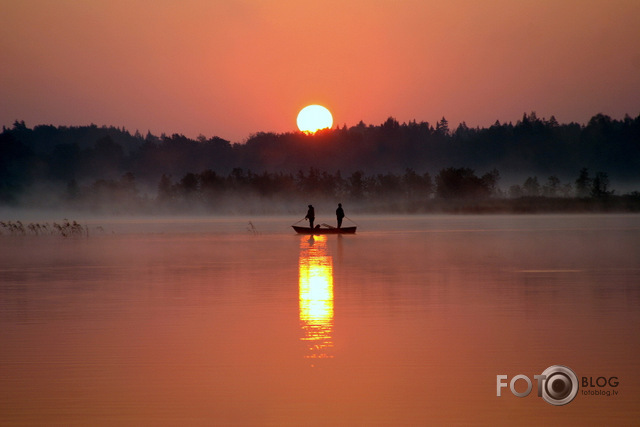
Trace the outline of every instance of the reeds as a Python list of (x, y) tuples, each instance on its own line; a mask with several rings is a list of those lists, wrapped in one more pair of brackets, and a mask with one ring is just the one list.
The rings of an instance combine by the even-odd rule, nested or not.
[(84, 236), (89, 237), (89, 228), (80, 224), (75, 220), (71, 222), (66, 218), (60, 223), (53, 222), (52, 224), (46, 223), (30, 223), (25, 226), (21, 221), (0, 221), (0, 234), (6, 234), (16, 236), (37, 235), (55, 235), (63, 237), (77, 237)]
[(247, 231), (250, 233), (254, 235), (258, 235), (260, 234), (254, 225), (251, 221), (248, 222)]

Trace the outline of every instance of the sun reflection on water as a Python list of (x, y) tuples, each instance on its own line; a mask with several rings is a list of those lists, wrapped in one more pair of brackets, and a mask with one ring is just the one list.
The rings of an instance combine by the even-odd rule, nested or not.
[(305, 335), (300, 339), (307, 344), (306, 358), (333, 358), (331, 351), (334, 345), (332, 340), (334, 311), (333, 274), (332, 258), (327, 252), (327, 236), (316, 236), (311, 238), (307, 237), (301, 238), (299, 264), (299, 311), (300, 323)]

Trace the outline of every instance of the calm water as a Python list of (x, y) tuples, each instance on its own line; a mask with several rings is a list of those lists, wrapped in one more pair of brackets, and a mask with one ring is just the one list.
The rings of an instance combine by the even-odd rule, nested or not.
[[(86, 238), (65, 239), (51, 236), (0, 236), (0, 425), (192, 425), (347, 426), (559, 424), (630, 425), (640, 421), (640, 215), (451, 216), (373, 217), (359, 219), (357, 236), (296, 236), (288, 226), (298, 218), (236, 218), (211, 220), (97, 221), (105, 229)], [(575, 400), (564, 406), (552, 406), (537, 396), (536, 382), (530, 395), (518, 399), (506, 386), (498, 398), (496, 374), (535, 376), (553, 364), (567, 365), (581, 377), (617, 377), (619, 386), (581, 387)], [(527, 389), (524, 379), (514, 385), (518, 393)], [(250, 219), (259, 235), (247, 230)]]

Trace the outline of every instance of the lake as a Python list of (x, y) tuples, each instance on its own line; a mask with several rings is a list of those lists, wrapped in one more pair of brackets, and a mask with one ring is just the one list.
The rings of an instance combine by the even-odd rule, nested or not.
[[(640, 215), (605, 215), (485, 215), (370, 216), (359, 218), (357, 235), (299, 236), (290, 227), (298, 218), (282, 217), (111, 219), (89, 221), (89, 237), (0, 235), (0, 425), (71, 425), (379, 426), (458, 425), (632, 425), (640, 419)], [(574, 399), (565, 405), (551, 404), (538, 395), (537, 375), (558, 364), (574, 371), (580, 387)]]

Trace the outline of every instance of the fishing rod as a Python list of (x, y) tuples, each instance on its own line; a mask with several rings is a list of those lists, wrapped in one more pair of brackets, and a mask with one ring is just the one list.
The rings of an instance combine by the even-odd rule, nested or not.
[(345, 215), (345, 219), (346, 217), (349, 221), (353, 222), (357, 227), (358, 225), (358, 224), (350, 218), (349, 217)]
[(307, 219), (306, 217), (301, 219), (300, 220), (293, 224), (291, 225), (293, 226), (301, 222), (302, 221), (306, 220)]

